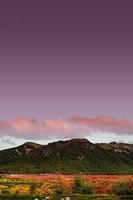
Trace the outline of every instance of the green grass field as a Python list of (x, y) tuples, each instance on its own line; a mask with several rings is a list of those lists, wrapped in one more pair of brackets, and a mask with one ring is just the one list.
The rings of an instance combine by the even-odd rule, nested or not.
[[(97, 196), (81, 195), (78, 195), (70, 197), (70, 200), (118, 200), (118, 198), (117, 197), (103, 196)], [(41, 200), (45, 200), (45, 198), (44, 197), (40, 197), (32, 196), (34, 197), (29, 196), (25, 196), (9, 195), (0, 195), (0, 200), (37, 200), (35, 199)], [(61, 200), (61, 198), (65, 200), (65, 197), (54, 197), (50, 200)]]
[[(126, 200), (132, 200), (133, 198), (133, 197), (129, 196), (125, 196), (121, 197), (114, 196), (100, 195), (102, 196), (94, 195), (74, 195), (76, 196), (72, 196), (71, 195), (70, 200), (123, 200), (121, 199)], [(11, 195), (0, 195), (0, 200), (45, 200), (45, 197), (41, 196), (43, 197), (39, 196), (27, 196)], [(58, 197), (54, 197), (50, 200), (61, 200), (61, 199), (65, 200), (65, 197), (63, 197), (59, 196), (61, 197), (56, 196)]]

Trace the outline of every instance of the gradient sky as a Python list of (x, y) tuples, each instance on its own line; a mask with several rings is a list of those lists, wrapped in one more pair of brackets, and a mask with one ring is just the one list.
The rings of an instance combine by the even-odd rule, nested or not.
[[(110, 116), (117, 119), (125, 119), (133, 122), (133, 94), (132, 90), (133, 86), (133, 4), (132, 0), (125, 1), (121, 0), (96, 0), (90, 1), (86, 0), (78, 1), (71, 0), (64, 1), (25, 0), (21, 1), (15, 0), (1, 0), (0, 3), (0, 119), (1, 123), (19, 118), (25, 117), (29, 119), (36, 119), (40, 121), (54, 119), (54, 120), (70, 118), (76, 116), (89, 117), (94, 118), (98, 116)], [(6, 147), (7, 137), (4, 144), (2, 137), (1, 144)], [(95, 133), (92, 139), (99, 140)], [(132, 136), (128, 137), (127, 141), (133, 140)], [(116, 139), (111, 136), (111, 140)], [(25, 138), (21, 137), (19, 141)]]

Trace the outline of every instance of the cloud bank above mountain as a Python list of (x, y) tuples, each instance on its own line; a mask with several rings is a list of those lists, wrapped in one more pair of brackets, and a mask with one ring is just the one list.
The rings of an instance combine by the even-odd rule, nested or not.
[(80, 137), (86, 137), (90, 135), (94, 135), (102, 133), (102, 134), (107, 133), (112, 133), (116, 135), (133, 135), (133, 121), (131, 121), (124, 119), (118, 119), (110, 117), (98, 117), (94, 118), (80, 117), (74, 117), (68, 119), (46, 120), (41, 122), (36, 119), (22, 118), (17, 118), (12, 120), (6, 121), (0, 121), (0, 137), (7, 136), (12, 136), (16, 138), (29, 139), (35, 140), (60, 139), (64, 139)]

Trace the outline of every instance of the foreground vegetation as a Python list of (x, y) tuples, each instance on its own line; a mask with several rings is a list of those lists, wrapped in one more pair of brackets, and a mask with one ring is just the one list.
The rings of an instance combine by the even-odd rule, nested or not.
[(38, 200), (49, 200), (47, 199), (56, 200), (102, 200), (133, 199), (133, 176), (111, 176), (107, 175), (105, 176), (99, 175), (81, 176), (69, 176), (59, 175), (53, 175), (1, 175), (0, 180), (0, 200)]

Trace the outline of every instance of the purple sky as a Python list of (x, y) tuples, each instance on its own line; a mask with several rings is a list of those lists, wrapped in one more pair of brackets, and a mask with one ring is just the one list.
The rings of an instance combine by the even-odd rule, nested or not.
[(133, 120), (133, 111), (132, 107), (133, 103), (133, 11), (133, 4), (132, 0), (125, 1), (121, 0), (102, 1), (96, 0), (90, 1), (86, 0), (80, 1), (75, 1), (71, 0), (63, 1), (26, 0), (20, 1), (16, 0), (2, 0), (0, 3), (0, 120), (8, 120), (23, 116), (40, 120), (67, 118), (75, 116), (93, 117), (100, 116), (109, 116), (122, 119)]

